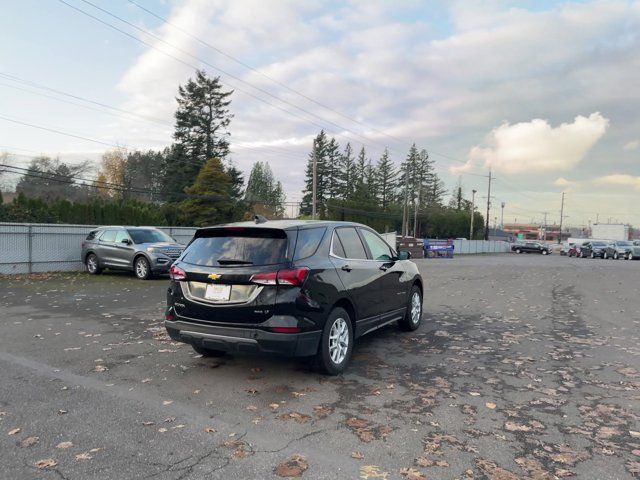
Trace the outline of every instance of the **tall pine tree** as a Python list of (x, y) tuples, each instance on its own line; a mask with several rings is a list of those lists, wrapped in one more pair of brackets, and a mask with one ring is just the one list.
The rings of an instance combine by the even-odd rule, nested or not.
[(378, 196), (381, 208), (385, 212), (394, 199), (394, 194), (397, 183), (397, 172), (389, 156), (388, 149), (385, 148), (383, 154), (379, 160), (377, 166), (377, 176)]
[(300, 211), (302, 215), (312, 215), (313, 191), (313, 163), (315, 157), (316, 163), (316, 204), (317, 214), (319, 218), (324, 218), (326, 201), (328, 197), (326, 177), (327, 159), (327, 155), (329, 142), (323, 129), (314, 140), (312, 150), (309, 155), (305, 175), (305, 186)]
[(189, 79), (185, 85), (179, 87), (177, 99), (178, 107), (175, 116), (174, 146), (172, 153), (167, 159), (167, 181), (165, 187), (167, 193), (176, 197), (180, 195), (186, 186), (193, 184), (198, 173), (207, 160), (214, 158), (224, 160), (229, 153), (228, 128), (233, 115), (229, 111), (231, 91), (224, 91), (218, 77), (210, 78), (203, 70), (198, 70), (194, 79)]

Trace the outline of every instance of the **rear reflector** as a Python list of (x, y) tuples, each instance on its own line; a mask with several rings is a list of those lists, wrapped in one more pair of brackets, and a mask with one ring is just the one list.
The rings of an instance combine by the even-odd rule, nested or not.
[(265, 285), (299, 286), (302, 286), (308, 275), (309, 270), (306, 266), (301, 268), (280, 270), (276, 272), (259, 273), (252, 276), (250, 280), (253, 283)]
[(300, 328), (298, 327), (272, 327), (271, 330), (276, 333), (298, 333), (300, 332)]
[(169, 270), (169, 274), (171, 279), (175, 281), (179, 281), (187, 279), (186, 278), (186, 272), (180, 268), (173, 265), (172, 265)]
[(169, 313), (166, 313), (165, 316), (165, 320), (169, 321), (173, 321), (174, 319), (174, 318), (173, 314)]

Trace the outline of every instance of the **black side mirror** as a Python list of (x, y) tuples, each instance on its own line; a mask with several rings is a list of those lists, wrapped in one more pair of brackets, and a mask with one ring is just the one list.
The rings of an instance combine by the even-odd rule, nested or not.
[(398, 260), (407, 260), (411, 258), (411, 253), (408, 251), (399, 251), (398, 254)]
[(124, 238), (126, 239), (122, 239), (121, 242), (127, 245), (130, 245), (132, 243), (131, 240)]

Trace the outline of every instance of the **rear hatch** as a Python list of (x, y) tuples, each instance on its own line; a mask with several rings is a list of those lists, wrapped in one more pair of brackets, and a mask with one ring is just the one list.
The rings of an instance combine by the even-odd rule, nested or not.
[(277, 292), (275, 278), (276, 272), (290, 264), (291, 240), (285, 230), (265, 228), (237, 227), (222, 227), (199, 230), (177, 265), (185, 272), (185, 280), (177, 282), (180, 288), (174, 294), (174, 301), (185, 306), (176, 305), (176, 314), (203, 322), (214, 322), (252, 324), (265, 322), (273, 313)]

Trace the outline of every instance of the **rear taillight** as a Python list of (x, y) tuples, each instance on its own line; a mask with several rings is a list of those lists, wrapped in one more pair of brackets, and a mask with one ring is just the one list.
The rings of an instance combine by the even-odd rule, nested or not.
[(269, 272), (267, 273), (262, 273), (251, 275), (253, 276), (249, 280), (253, 283), (264, 285), (277, 285), (277, 272)]
[(180, 268), (175, 266), (176, 265), (172, 265), (169, 270), (169, 274), (171, 279), (175, 281), (179, 281), (187, 279), (186, 278), (186, 272)]
[(282, 285), (301, 286), (307, 278), (309, 270), (306, 266), (302, 268), (282, 270), (278, 271), (277, 278), (278, 284)]
[(302, 286), (308, 275), (309, 270), (306, 266), (301, 268), (280, 270), (276, 272), (260, 273), (253, 275), (250, 280), (253, 283), (264, 285), (300, 286)]

